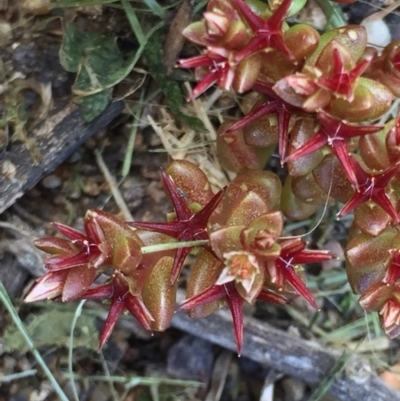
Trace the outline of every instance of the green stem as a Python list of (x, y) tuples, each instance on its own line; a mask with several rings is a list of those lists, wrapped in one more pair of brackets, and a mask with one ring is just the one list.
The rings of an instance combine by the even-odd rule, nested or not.
[(138, 41), (140, 46), (144, 47), (147, 43), (147, 39), (141, 27), (141, 25), (135, 13), (134, 9), (129, 2), (130, 1), (125, 0), (121, 0), (121, 4), (127, 16), (128, 20), (135, 35)]
[(2, 302), (9, 313), (14, 323), (22, 335), (24, 339), (30, 350), (48, 378), (58, 396), (61, 401), (69, 401), (68, 398), (56, 380), (52, 373), (49, 369), (35, 345), (29, 334), (26, 330), (13, 305), (3, 284), (0, 281), (0, 301)]
[[(162, 384), (166, 385), (179, 386), (204, 386), (204, 384), (200, 382), (188, 380), (173, 379), (160, 377), (145, 377), (132, 375), (128, 376), (115, 376), (93, 375), (88, 377), (84, 377), (78, 374), (73, 374), (74, 378), (79, 379), (88, 379), (94, 382), (108, 382), (124, 384), (131, 388), (135, 387), (139, 385), (144, 386), (160, 385)], [(63, 374), (66, 378), (70, 379), (71, 375), (67, 373)]]
[(186, 247), (192, 247), (204, 245), (208, 244), (209, 240), (195, 240), (197, 241), (176, 242), (159, 244), (153, 245), (145, 246), (141, 248), (141, 252), (144, 254), (157, 252), (176, 249)]
[(73, 320), (71, 325), (69, 342), (68, 363), (68, 371), (71, 376), (70, 383), (75, 400), (75, 401), (79, 401), (79, 397), (75, 382), (73, 375), (73, 356), (74, 344), (73, 346), (74, 340), (74, 331), (78, 320), (81, 315), (83, 307), (86, 301), (87, 300), (81, 300), (75, 312)]
[(342, 11), (339, 4), (333, 3), (328, 0), (317, 0), (319, 5), (327, 18), (327, 25), (325, 26), (325, 30), (329, 30), (347, 25), (347, 23), (344, 18)]

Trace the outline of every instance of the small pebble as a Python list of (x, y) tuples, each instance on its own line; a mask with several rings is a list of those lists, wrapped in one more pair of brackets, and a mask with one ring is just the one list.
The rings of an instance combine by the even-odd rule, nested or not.
[(2, 46), (6, 44), (9, 40), (11, 37), (11, 26), (8, 22), (4, 21), (0, 21), (0, 46)]
[(365, 27), (367, 32), (367, 40), (369, 45), (380, 47), (384, 47), (391, 42), (391, 34), (389, 29), (386, 23), (382, 20), (375, 20), (371, 21), (364, 22), (363, 21), (361, 25)]
[(168, 373), (181, 379), (190, 380), (199, 380), (203, 382), (207, 382), (211, 372), (214, 357), (211, 344), (204, 340), (189, 335), (185, 335), (169, 349), (167, 360), (167, 369)]
[(62, 181), (57, 175), (51, 174), (43, 179), (41, 182), (42, 186), (47, 189), (54, 189), (60, 187), (62, 183)]

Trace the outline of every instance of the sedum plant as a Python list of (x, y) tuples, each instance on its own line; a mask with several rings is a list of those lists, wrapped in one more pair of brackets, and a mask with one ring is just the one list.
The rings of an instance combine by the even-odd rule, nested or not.
[[(27, 303), (42, 299), (58, 299), (64, 302), (80, 299), (110, 300), (110, 310), (101, 335), (99, 348), (104, 345), (121, 313), (127, 310), (148, 330), (163, 331), (169, 326), (174, 312), (178, 282), (187, 256), (195, 258), (186, 281), (186, 300), (178, 307), (194, 318), (203, 318), (226, 304), (232, 315), (237, 348), (240, 354), (243, 341), (243, 304), (260, 301), (284, 304), (299, 295), (315, 308), (316, 301), (306, 285), (302, 265), (331, 259), (335, 256), (324, 250), (308, 249), (301, 237), (284, 237), (283, 230), (286, 220), (301, 221), (315, 214), (323, 204), (343, 203), (337, 218), (354, 212), (345, 253), (348, 278), (354, 292), (360, 295), (360, 303), (367, 311), (378, 311), (385, 332), (392, 338), (400, 333), (400, 218), (400, 117), (381, 125), (373, 123), (384, 116), (400, 93), (400, 41), (395, 41), (380, 52), (368, 46), (366, 32), (362, 26), (352, 25), (331, 30), (322, 34), (306, 24), (287, 24), (286, 18), (298, 12), (305, 4), (305, 0), (209, 0), (202, 19), (189, 25), (182, 34), (201, 49), (201, 55), (177, 61), (180, 68), (193, 69), (197, 83), (189, 98), (198, 98), (214, 84), (223, 90), (243, 93), (251, 90), (258, 93), (258, 100), (250, 112), (237, 120), (227, 119), (219, 128), (216, 144), (218, 157), (223, 167), (237, 175), (226, 188), (214, 193), (205, 173), (197, 166), (185, 160), (175, 160), (160, 175), (173, 209), (164, 222), (122, 222), (109, 213), (89, 209), (84, 220), (84, 233), (55, 222), (55, 227), (65, 238), (53, 237), (36, 240), (36, 246), (50, 255), (44, 262), (48, 272), (39, 279), (26, 298)], [(282, 168), (279, 176), (265, 169), (276, 146)]]

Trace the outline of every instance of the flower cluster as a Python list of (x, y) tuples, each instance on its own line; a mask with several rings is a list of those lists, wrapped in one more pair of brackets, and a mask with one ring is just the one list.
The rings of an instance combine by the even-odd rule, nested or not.
[(207, 178), (200, 168), (189, 162), (182, 160), (173, 162), (162, 175), (164, 186), (174, 208), (167, 222), (121, 222), (111, 214), (98, 210), (88, 210), (84, 220), (84, 233), (58, 223), (54, 227), (67, 238), (49, 237), (38, 239), (34, 245), (51, 255), (44, 261), (48, 272), (41, 277), (24, 301), (29, 302), (45, 299), (59, 299), (64, 302), (80, 299), (110, 299), (110, 310), (101, 335), (99, 348), (103, 346), (113, 329), (120, 314), (126, 309), (148, 330), (163, 331), (169, 326), (175, 309), (177, 284), (186, 256), (191, 252), (196, 260), (187, 279), (187, 298), (179, 309), (188, 310), (190, 315), (197, 318), (207, 316), (225, 303), (231, 308), (239, 354), (242, 346), (243, 330), (243, 302), (253, 303), (256, 299), (284, 304), (295, 294), (303, 296), (312, 306), (316, 306), (315, 300), (305, 285), (299, 267), (302, 263), (311, 263), (331, 259), (329, 251), (305, 250), (305, 243), (299, 238), (282, 238), (283, 216), (279, 209), (281, 198), (281, 183), (275, 174), (265, 171), (249, 171), (239, 175), (225, 189), (213, 194)]

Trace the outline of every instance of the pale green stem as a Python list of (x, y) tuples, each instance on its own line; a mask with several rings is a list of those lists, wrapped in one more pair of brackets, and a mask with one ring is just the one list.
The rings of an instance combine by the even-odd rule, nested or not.
[(186, 247), (191, 247), (200, 246), (208, 244), (209, 240), (197, 240), (195, 241), (177, 242), (152, 245), (142, 247), (141, 250), (142, 254), (152, 253), (157, 252), (176, 249)]
[(61, 401), (70, 401), (58, 383), (50, 370), (46, 364), (29, 334), (26, 330), (23, 323), (19, 317), (17, 312), (14, 307), (3, 284), (0, 281), (0, 300), (4, 305), (11, 317), (18, 330), (19, 330), (30, 350), (41, 367)]
[(83, 307), (86, 301), (87, 300), (81, 300), (75, 312), (73, 320), (71, 325), (69, 342), (68, 365), (68, 371), (71, 376), (70, 381), (71, 386), (75, 401), (79, 401), (79, 397), (74, 378), (73, 373), (73, 356), (74, 344), (73, 346), (74, 340), (74, 331), (78, 320), (81, 315)]

